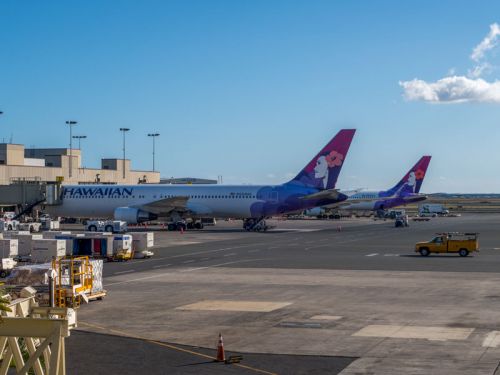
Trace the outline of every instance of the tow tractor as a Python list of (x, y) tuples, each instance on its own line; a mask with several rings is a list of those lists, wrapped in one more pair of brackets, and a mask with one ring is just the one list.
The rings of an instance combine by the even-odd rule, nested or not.
[(85, 231), (96, 232), (103, 232), (122, 233), (127, 231), (127, 224), (125, 221), (111, 220), (107, 221), (97, 220), (88, 220), (85, 226)]
[(458, 253), (461, 257), (465, 257), (469, 255), (469, 253), (479, 251), (479, 244), (478, 237), (479, 233), (474, 232), (470, 233), (454, 232), (449, 232), (445, 233), (437, 233), (437, 236), (430, 241), (426, 242), (420, 242), (415, 245), (415, 252), (419, 253), (423, 256), (427, 256), (432, 253)]

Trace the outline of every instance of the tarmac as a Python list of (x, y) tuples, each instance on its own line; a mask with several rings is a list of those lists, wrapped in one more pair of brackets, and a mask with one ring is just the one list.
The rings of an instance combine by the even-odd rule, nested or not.
[[(73, 373), (81, 373), (85, 357), (83, 348), (96, 345), (88, 354), (118, 353), (114, 360), (95, 362), (107, 373), (156, 373), (234, 373), (321, 374), (495, 374), (500, 360), (500, 276), (498, 272), (500, 261), (499, 214), (469, 214), (461, 217), (435, 218), (428, 222), (410, 223), (410, 228), (394, 228), (392, 221), (375, 221), (367, 219), (334, 221), (302, 220), (273, 221), (276, 228), (266, 233), (252, 233), (241, 231), (241, 221), (219, 223), (202, 231), (184, 232), (155, 232), (157, 247), (154, 258), (120, 263), (105, 263), (105, 286), (109, 294), (104, 300), (81, 307), (78, 313), (79, 327), (68, 340), (68, 359)], [(447, 231), (480, 232), (481, 251), (465, 258), (452, 255), (421, 257), (414, 252), (415, 241), (431, 240), (435, 233)], [(242, 367), (212, 363), (219, 331), (223, 334), (226, 351), (243, 354)]]

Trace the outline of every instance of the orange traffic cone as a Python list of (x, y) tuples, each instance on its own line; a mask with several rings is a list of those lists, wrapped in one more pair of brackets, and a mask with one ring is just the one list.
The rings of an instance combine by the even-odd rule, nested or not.
[(217, 348), (217, 354), (216, 361), (219, 362), (224, 362), (225, 360), (225, 355), (223, 341), (222, 335), (219, 332), (219, 338)]

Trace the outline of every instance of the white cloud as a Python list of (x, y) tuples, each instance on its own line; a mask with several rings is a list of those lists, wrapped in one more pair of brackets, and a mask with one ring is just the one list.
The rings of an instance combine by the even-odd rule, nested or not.
[(470, 57), (476, 64), (468, 70), (467, 77), (455, 75), (455, 68), (450, 69), (447, 76), (434, 82), (429, 82), (418, 79), (414, 79), (410, 81), (400, 81), (399, 83), (404, 91), (403, 95), (407, 100), (416, 101), (423, 101), (435, 103), (487, 102), (500, 104), (500, 81), (489, 82), (479, 78), (482, 76), (493, 71), (495, 67), (485, 60), (485, 54), (497, 46), (500, 33), (500, 26), (496, 23), (492, 23), (488, 35), (474, 48)]
[(490, 25), (490, 31), (486, 37), (474, 48), (470, 58), (478, 63), (484, 56), (486, 52), (492, 49), (497, 45), (498, 37), (500, 34), (500, 26), (496, 23)]
[(490, 63), (485, 62), (480, 64), (479, 64), (468, 70), (468, 76), (472, 78), (478, 78), (485, 73), (490, 73), (493, 69)]
[(276, 177), (276, 175), (272, 173), (268, 173), (267, 176), (267, 178), (271, 179), (275, 179)]
[(464, 76), (454, 76), (443, 78), (435, 82), (427, 82), (422, 80), (416, 79), (409, 81), (399, 82), (400, 86), (404, 89), (404, 97), (408, 100), (414, 101), (418, 100), (422, 101), (438, 103), (482, 102), (500, 103), (500, 81), (496, 81), (491, 83), (480, 78), (474, 79), (468, 78)]

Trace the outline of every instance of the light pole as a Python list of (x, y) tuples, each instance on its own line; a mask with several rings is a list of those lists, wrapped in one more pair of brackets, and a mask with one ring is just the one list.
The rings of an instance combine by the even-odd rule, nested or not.
[(87, 136), (83, 135), (78, 135), (71, 137), (74, 139), (78, 139), (78, 149), (80, 152), (80, 160), (82, 160), (81, 149), (81, 140), (87, 138)]
[(155, 170), (155, 138), (159, 136), (161, 134), (157, 133), (150, 133), (149, 132), (148, 137), (152, 137), (153, 143), (153, 150), (152, 154), (153, 158), (153, 173)]
[(123, 134), (123, 163), (122, 168), (123, 166), (123, 179), (125, 179), (125, 158), (126, 154), (125, 141), (125, 133), (131, 130), (128, 128), (120, 128), (120, 130)]
[(70, 146), (69, 171), (69, 178), (73, 177), (72, 176), (72, 127), (77, 124), (77, 121), (66, 121), (66, 124), (69, 125), (70, 131)]
[(85, 139), (88, 137), (84, 135), (76, 135), (71, 137), (74, 139), (78, 139), (78, 149), (81, 150), (81, 139)]

